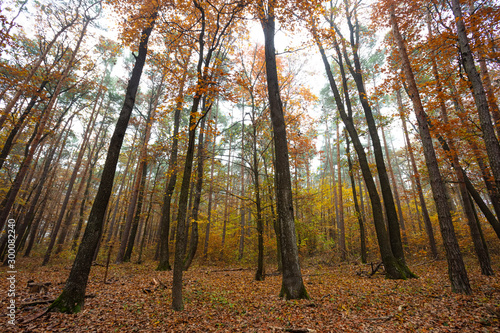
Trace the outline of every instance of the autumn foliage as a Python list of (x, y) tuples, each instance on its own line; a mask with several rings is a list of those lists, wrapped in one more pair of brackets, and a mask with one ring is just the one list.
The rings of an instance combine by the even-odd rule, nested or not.
[[(28, 1), (0, 0), (0, 259), (16, 273), (17, 328), (27, 331), (83, 330), (82, 326), (98, 331), (285, 331), (434, 330), (495, 331), (499, 324), (498, 268), (500, 245), (500, 66), (500, 6), (495, 0), (409, 1), (379, 0), (367, 3), (348, 0), (327, 1), (165, 0), (100, 0)], [(28, 293), (28, 280), (42, 289), (39, 294)], [(0, 298), (3, 309), (9, 301), (6, 291)], [(77, 314), (71, 319), (53, 310)], [(15, 220), (15, 238), (8, 235)]]

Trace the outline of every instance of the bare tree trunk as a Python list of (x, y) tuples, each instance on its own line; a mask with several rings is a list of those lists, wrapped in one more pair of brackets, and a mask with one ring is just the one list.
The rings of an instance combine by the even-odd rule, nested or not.
[(186, 61), (182, 78), (181, 77), (174, 113), (174, 125), (172, 137), (172, 145), (170, 154), (168, 172), (167, 170), (168, 179), (163, 198), (163, 203), (161, 213), (160, 226), (159, 263), (156, 270), (160, 271), (171, 270), (169, 259), (169, 249), (171, 212), (170, 214), (172, 198), (177, 180), (178, 165), (177, 167), (180, 119), (184, 98), (184, 88), (187, 77), (187, 61)]
[(265, 39), (265, 51), (267, 82), (268, 93), (275, 150), (275, 174), (278, 222), (280, 228), (283, 271), (282, 280), (282, 287), (279, 295), (288, 299), (298, 299), (309, 298), (303, 282), (299, 261), (293, 210), (293, 204), (286, 130), (279, 87), (274, 43), (275, 25), (274, 9), (272, 3), (267, 4), (266, 10), (264, 11), (264, 4), (259, 1), (259, 7), (262, 11), (266, 13), (265, 17), (260, 17)]
[(394, 198), (396, 203), (398, 215), (400, 223), (402, 235), (402, 240), (404, 245), (408, 246), (407, 232), (400, 199), (398, 188), (392, 166), (391, 159), (387, 142), (383, 126), (381, 130), (382, 135), (382, 139), (384, 146), (385, 153), (387, 162), (387, 169), (391, 180), (393, 185), (394, 193)]
[[(198, 140), (198, 148), (197, 178), (194, 196), (194, 201), (191, 214), (192, 222), (192, 226), (191, 237), (189, 247), (189, 251), (184, 264), (185, 271), (189, 268), (196, 253), (198, 245), (198, 216), (201, 199), (201, 195), (203, 184), (203, 177), (205, 154), (205, 140), (204, 136), (206, 120), (206, 116), (204, 116), (200, 124), (200, 128)], [(204, 114), (210, 112), (212, 104), (208, 106), (206, 104), (206, 98), (203, 99), (203, 106)]]
[[(484, 275), (493, 275), (490, 259), (487, 248), (485, 247), (481, 237), (481, 233), (476, 214), (475, 212), (464, 181), (465, 173), (461, 167), (453, 139), (448, 132), (446, 136), (447, 138), (448, 146), (446, 150), (452, 164), (458, 184), (461, 197), (463, 210), (468, 223), (476, 254), (479, 260), (483, 276)], [(441, 119), (445, 124), (449, 124), (448, 114), (443, 96), (443, 89), (437, 66), (434, 51), (431, 55), (432, 70), (436, 86), (437, 94), (439, 105)], [(427, 20), (429, 39), (430, 39), (432, 35), (431, 22), (430, 14), (427, 14)]]
[(232, 137), (229, 132), (229, 145), (228, 158), (227, 167), (228, 169), (226, 186), (225, 197), (223, 224), (222, 236), (221, 243), (220, 255), (219, 259), (222, 260), (224, 255), (224, 250), (226, 237), (227, 227), (227, 222), (229, 218), (228, 208), (229, 204), (229, 190), (231, 186), (231, 165), (232, 143)]
[(141, 217), (142, 212), (142, 208), (144, 200), (144, 193), (146, 184), (148, 163), (146, 161), (142, 168), (141, 172), (140, 182), (137, 200), (137, 205), (135, 209), (135, 213), (127, 243), (126, 242), (127, 246), (123, 256), (123, 261), (128, 263), (131, 259), (131, 257)]
[(365, 225), (362, 213), (359, 206), (356, 191), (356, 186), (353, 171), (353, 166), (350, 153), (349, 144), (349, 139), (347, 131), (345, 132), (346, 146), (346, 151), (348, 163), (349, 173), (351, 184), (353, 198), (355, 209), (355, 213), (358, 221), (360, 232), (360, 246), (361, 262), (366, 264), (367, 260), (366, 237), (365, 229)]
[(116, 203), (114, 207), (112, 216), (107, 233), (106, 242), (109, 246), (112, 239), (114, 240), (118, 229), (118, 227), (114, 228), (117, 214), (119, 209), (122, 205), (117, 204), (122, 198), (122, 193), (124, 189), (127, 185), (126, 184), (127, 176), (129, 173), (129, 168), (133, 159), (135, 155), (133, 154), (134, 146), (139, 129), (134, 132), (134, 136), (131, 142), (132, 142), (131, 152), (128, 155), (127, 163), (123, 172), (122, 180), (119, 187), (118, 193), (116, 196)]
[(457, 31), (458, 42), (461, 56), (461, 60), (470, 83), (473, 95), (480, 121), (480, 124), (492, 173), (495, 180), (496, 188), (500, 189), (500, 145), (495, 133), (485, 92), (479, 73), (477, 71), (468, 39), (466, 29), (463, 18), (460, 2), (459, 0), (451, 0), (451, 8), (454, 14)]
[[(206, 261), (208, 254), (208, 250), (210, 234), (210, 230), (212, 218), (213, 191), (214, 179), (214, 172), (215, 150), (216, 146), (215, 141), (215, 136), (212, 141), (213, 141), (211, 156), (211, 160), (210, 165), (211, 165), (210, 174), (210, 183), (208, 197), (207, 218), (207, 222), (205, 231), (205, 235), (203, 256)], [(217, 129), (219, 106), (219, 101), (217, 98), (217, 111), (216, 111), (214, 128)]]
[[(314, 25), (312, 27), (312, 33), (315, 41), (321, 54), (326, 73), (342, 120), (351, 138), (358, 157), (362, 173), (366, 184), (372, 207), (372, 212), (381, 256), (389, 278), (398, 279), (404, 279), (415, 276), (403, 263), (394, 256), (390, 243), (389, 236), (385, 226), (382, 206), (373, 177), (371, 172), (366, 154), (353, 123), (350, 99), (348, 93), (348, 89), (344, 89), (345, 99), (349, 114), (346, 113), (345, 108), (327, 58), (324, 50)], [(347, 80), (344, 71), (342, 59), (338, 45), (336, 45), (337, 54), (342, 77), (343, 86), (347, 88)]]
[(338, 208), (337, 223), (339, 230), (339, 243), (340, 255), (341, 261), (347, 261), (347, 254), (345, 234), (345, 229), (343, 199), (343, 193), (342, 186), (343, 188), (342, 179), (342, 171), (340, 157), (341, 157), (340, 150), (340, 138), (341, 134), (339, 128), (339, 122), (337, 119), (336, 123), (337, 147), (337, 153), (338, 189), (338, 195), (339, 203)]
[(242, 259), (244, 254), (245, 236), (245, 175), (245, 163), (244, 154), (245, 132), (245, 126), (244, 122), (245, 114), (244, 102), (242, 105), (242, 111), (241, 134), (241, 152), (240, 179), (241, 183), (240, 194), (241, 198), (240, 199), (240, 235), (238, 260)]
[(416, 187), (419, 198), (422, 215), (424, 222), (425, 228), (428, 238), (432, 256), (433, 258), (437, 258), (438, 256), (437, 248), (431, 221), (429, 215), (422, 188), (420, 180), (420, 176), (417, 168), (413, 152), (413, 149), (409, 137), (406, 123), (406, 119), (401, 98), (400, 91), (397, 89), (396, 94), (400, 117), (401, 117), (404, 135), (405, 135), (406, 144), (408, 148), (409, 156), (411, 164), (413, 171), (413, 178), (412, 178), (415, 182)]
[(81, 243), (78, 250), (74, 263), (61, 295), (50, 305), (49, 310), (56, 310), (67, 313), (79, 312), (83, 308), (88, 278), (90, 271), (93, 257), (102, 233), (105, 215), (111, 194), (117, 164), (126, 129), (135, 103), (135, 98), (146, 59), (148, 42), (152, 31), (157, 12), (155, 11), (151, 17), (150, 25), (142, 31), (136, 61), (127, 88), (124, 103), (118, 119), (118, 121), (111, 139), (106, 159), (102, 173), (101, 180)]
[(461, 293), (470, 294), (471, 290), (467, 274), (455, 233), (451, 217), (449, 204), (447, 199), (445, 186), (440, 173), (428, 125), (428, 118), (423, 108), (404, 42), (399, 30), (393, 5), (390, 6), (390, 20), (392, 28), (392, 32), (398, 48), (407, 82), (410, 97), (413, 103), (414, 109), (418, 122), (419, 130), (430, 180), (432, 190), (435, 202), (448, 263), (448, 271), (453, 291)]
[(146, 235), (148, 231), (149, 223), (151, 216), (151, 211), (154, 204), (153, 199), (153, 198), (155, 191), (156, 185), (160, 171), (160, 164), (158, 164), (152, 186), (149, 198), (148, 207), (146, 217), (144, 224), (143, 230), (139, 251), (137, 263), (140, 264), (144, 261), (142, 259), (143, 253), (143, 249), (145, 245)]
[[(330, 143), (330, 133), (328, 129), (328, 124), (326, 124), (327, 138), (327, 142), (326, 140), (327, 147), (326, 151), (327, 155), (327, 162), (329, 166), (330, 172), (330, 192), (333, 192), (332, 202), (335, 215), (335, 219), (332, 219), (330, 229), (329, 236), (337, 242), (337, 230), (339, 222), (339, 214), (340, 216), (338, 205), (338, 199), (337, 182), (335, 176), (334, 168), (333, 163), (333, 149)], [(332, 196), (332, 193), (329, 194)]]
[(346, 6), (346, 16), (350, 34), (350, 42), (354, 64), (354, 66), (351, 64), (345, 48), (343, 48), (344, 58), (357, 87), (359, 99), (362, 106), (372, 142), (379, 181), (380, 181), (381, 191), (386, 215), (391, 248), (394, 256), (406, 267), (400, 229), (400, 225), (394, 201), (393, 192), (390, 185), (379, 136), (373, 115), (372, 109), (369, 103), (364, 85), (364, 81), (360, 61), (358, 54), (359, 40), (359, 24), (356, 16), (354, 25), (351, 20), (351, 15), (348, 11), (347, 6), (347, 0), (345, 0)]

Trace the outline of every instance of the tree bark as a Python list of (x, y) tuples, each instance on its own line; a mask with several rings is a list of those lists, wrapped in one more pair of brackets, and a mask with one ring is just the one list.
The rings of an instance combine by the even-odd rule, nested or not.
[(105, 215), (111, 194), (117, 164), (126, 129), (135, 103), (135, 98), (146, 59), (148, 42), (152, 31), (157, 12), (152, 14), (150, 24), (142, 31), (138, 50), (139, 50), (134, 67), (132, 71), (132, 75), (128, 83), (124, 102), (113, 134), (110, 143), (106, 159), (101, 176), (101, 180), (88, 221), (86, 228), (73, 265), (71, 271), (61, 295), (50, 305), (49, 310), (56, 310), (66, 313), (73, 313), (78, 312), (83, 308), (88, 278), (90, 271), (93, 257), (102, 233)]
[[(464, 181), (465, 173), (461, 167), (455, 144), (450, 134), (451, 133), (447, 133), (446, 137), (448, 145), (445, 150), (450, 160), (455, 173), (456, 178), (458, 182), (459, 191), (462, 201), (462, 207), (471, 233), (471, 237), (473, 241), (475, 251), (479, 261), (483, 275), (493, 275), (493, 271), (491, 267), (491, 262), (487, 248), (482, 240), (480, 227), (477, 220), (477, 215), (475, 211)], [(443, 89), (434, 52), (431, 52), (431, 58), (432, 70), (436, 87), (441, 119), (445, 124), (449, 124), (448, 112), (443, 97)], [(428, 13), (427, 20), (429, 39), (432, 37), (432, 30), (431, 25), (430, 16)], [(439, 140), (444, 142), (444, 139)]]
[[(211, 165), (210, 172), (210, 183), (208, 197), (207, 218), (207, 222), (205, 232), (205, 236), (203, 254), (204, 259), (206, 260), (208, 256), (208, 249), (210, 236), (210, 232), (212, 217), (213, 193), (214, 177), (215, 147), (216, 149), (215, 138), (216, 134), (214, 134), (213, 142), (210, 165)], [(219, 107), (218, 98), (217, 101), (217, 112), (216, 110), (214, 129), (217, 128)]]
[[(54, 245), (55, 245), (59, 230), (62, 224), (66, 211), (80, 168), (86, 150), (89, 143), (90, 137), (92, 131), (100, 109), (97, 106), (102, 94), (98, 93), (94, 103), (94, 106), (91, 114), (89, 123), (88, 123), (82, 138), (82, 141), (78, 155), (74, 165), (72, 173), (68, 182), (68, 186), (66, 192), (55, 226), (51, 234), (51, 239), (45, 254), (42, 264), (43, 267), (45, 265), (49, 262)], [(59, 240), (59, 244), (63, 244), (71, 220), (67, 218), (63, 227), (63, 231)], [(82, 185), (87, 169), (86, 171), (82, 172), (80, 184)], [(79, 187), (81, 188), (77, 192), (81, 191), (82, 186)], [(71, 204), (69, 208), (72, 208)]]
[[(191, 239), (190, 237), (189, 251), (184, 264), (184, 269), (187, 270), (190, 266), (197, 250), (199, 234), (198, 229), (198, 216), (203, 184), (203, 177), (205, 154), (205, 140), (204, 136), (206, 120), (206, 116), (204, 116), (200, 124), (200, 128), (198, 140), (197, 154), (198, 158), (197, 169), (197, 177), (194, 196), (194, 201), (191, 214), (192, 224)], [(208, 113), (211, 108), (210, 104), (207, 110), (206, 102), (206, 98), (203, 99), (203, 106), (204, 114)]]
[[(309, 298), (303, 282), (299, 261), (295, 227), (293, 209), (293, 204), (286, 129), (279, 87), (274, 41), (275, 27), (275, 21), (273, 4), (269, 4), (264, 18), (260, 13), (260, 19), (264, 34), (265, 40), (265, 51), (268, 97), (273, 131), (273, 135), (275, 150), (275, 174), (278, 222), (280, 228), (282, 261), (283, 268), (282, 285), (280, 296), (289, 299), (298, 299)], [(264, 4), (259, 1), (259, 7), (264, 14)]]
[(453, 291), (460, 293), (470, 294), (471, 290), (467, 274), (454, 229), (451, 216), (449, 204), (446, 194), (446, 190), (438, 165), (428, 125), (428, 119), (423, 107), (403, 39), (399, 31), (395, 13), (394, 5), (390, 6), (390, 21), (392, 28), (392, 32), (398, 48), (409, 91), (408, 92), (412, 101), (417, 119), (427, 167), (434, 199), (436, 207), (448, 263), (448, 271)]
[(130, 261), (137, 233), (142, 212), (142, 208), (144, 200), (144, 193), (146, 184), (147, 174), (147, 170), (148, 166), (146, 161), (141, 168), (141, 173), (139, 189), (137, 201), (137, 205), (135, 209), (134, 217), (127, 243), (127, 246), (123, 256), (123, 261), (128, 262)]
[(169, 259), (169, 246), (171, 213), (170, 213), (172, 198), (177, 180), (177, 173), (178, 145), (179, 137), (180, 117), (182, 109), (184, 97), (184, 88), (187, 77), (187, 61), (186, 61), (182, 78), (181, 77), (174, 113), (174, 124), (172, 136), (172, 143), (167, 174), (169, 178), (164, 192), (160, 223), (160, 240), (159, 263), (156, 270), (160, 271), (171, 270)]
[(336, 123), (337, 147), (337, 167), (338, 177), (337, 175), (338, 183), (338, 201), (339, 205), (338, 208), (337, 223), (339, 231), (339, 241), (340, 257), (341, 261), (347, 261), (347, 254), (345, 234), (344, 208), (343, 205), (343, 192), (342, 175), (342, 171), (340, 157), (341, 157), (340, 150), (340, 138), (341, 134), (339, 128), (339, 122), (337, 119)]
[(348, 163), (349, 174), (351, 183), (352, 193), (355, 208), (355, 212), (358, 222), (360, 233), (360, 246), (361, 262), (366, 264), (367, 260), (366, 235), (365, 229), (365, 225), (362, 213), (359, 206), (356, 191), (356, 186), (353, 171), (353, 166), (351, 158), (350, 150), (349, 145), (349, 139), (347, 130), (345, 134), (346, 144), (346, 151)]
[(431, 251), (432, 257), (434, 259), (438, 258), (437, 246), (432, 225), (423, 193), (420, 177), (416, 164), (410, 139), (408, 133), (405, 114), (403, 107), (400, 91), (396, 89), (396, 94), (399, 111), (406, 143), (408, 150), (410, 160), (413, 173), (412, 178), (414, 180), (420, 203), (420, 206), (422, 211), (422, 215), (426, 232), (429, 242), (429, 246)]
[[(415, 276), (407, 267), (397, 260), (392, 251), (388, 234), (385, 225), (382, 205), (369, 165), (366, 153), (353, 123), (351, 106), (348, 94), (348, 90), (344, 89), (345, 98), (350, 115), (346, 113), (345, 108), (327, 58), (314, 24), (311, 31), (320, 52), (331, 89), (335, 99), (340, 116), (351, 138), (358, 157), (362, 173), (367, 189), (372, 206), (372, 213), (381, 257), (387, 272), (387, 277), (394, 279), (404, 279)], [(341, 73), (344, 72), (342, 58), (338, 45), (336, 45), (337, 54)], [(342, 76), (344, 86), (348, 84), (344, 73)]]
[(388, 175), (384, 159), (381, 145), (372, 111), (365, 88), (360, 61), (358, 54), (359, 42), (359, 24), (356, 17), (355, 25), (352, 24), (351, 17), (346, 11), (346, 16), (350, 34), (350, 42), (353, 56), (354, 66), (351, 64), (345, 48), (343, 50), (345, 60), (357, 87), (359, 99), (363, 109), (371, 138), (380, 186), (387, 219), (388, 229), (392, 252), (397, 259), (401, 262), (403, 266), (406, 266), (401, 237), (400, 226)]
[(479, 116), (483, 139), (485, 143), (488, 157), (492, 173), (496, 184), (496, 188), (500, 189), (500, 145), (495, 133), (484, 88), (479, 74), (476, 68), (470, 46), (459, 0), (451, 0), (451, 8), (454, 14), (457, 31), (458, 42), (461, 56), (461, 60), (470, 83), (477, 111)]

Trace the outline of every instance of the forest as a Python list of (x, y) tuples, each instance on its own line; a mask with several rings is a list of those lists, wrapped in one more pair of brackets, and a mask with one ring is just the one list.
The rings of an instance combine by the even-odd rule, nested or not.
[(0, 243), (1, 329), (7, 332), (374, 332), (492, 332), (500, 329), (500, 113), (500, 3), (496, 0), (328, 0), (0, 0)]

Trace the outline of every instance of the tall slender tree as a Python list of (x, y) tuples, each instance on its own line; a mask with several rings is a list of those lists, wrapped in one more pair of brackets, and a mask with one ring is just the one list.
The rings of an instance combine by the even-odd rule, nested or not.
[(145, 4), (144, 28), (140, 34), (140, 40), (138, 52), (132, 74), (127, 86), (125, 98), (117, 123), (110, 142), (106, 159), (101, 176), (101, 181), (90, 214), (86, 228), (69, 276), (61, 294), (49, 307), (50, 310), (68, 313), (80, 312), (84, 304), (86, 287), (93, 257), (102, 233), (105, 215), (111, 194), (117, 164), (126, 129), (135, 103), (135, 99), (146, 58), (148, 44), (158, 12), (158, 4), (149, 2), (149, 8)]
[(258, 14), (264, 34), (267, 83), (270, 113), (273, 131), (275, 179), (278, 223), (280, 235), (281, 255), (283, 273), (280, 296), (289, 299), (296, 299), (309, 298), (303, 282), (299, 261), (294, 218), (290, 170), (288, 152), (286, 127), (284, 117), (284, 112), (280, 94), (280, 88), (278, 78), (274, 40), (275, 36), (275, 8), (277, 1), (265, 2), (259, 1), (257, 5)]

